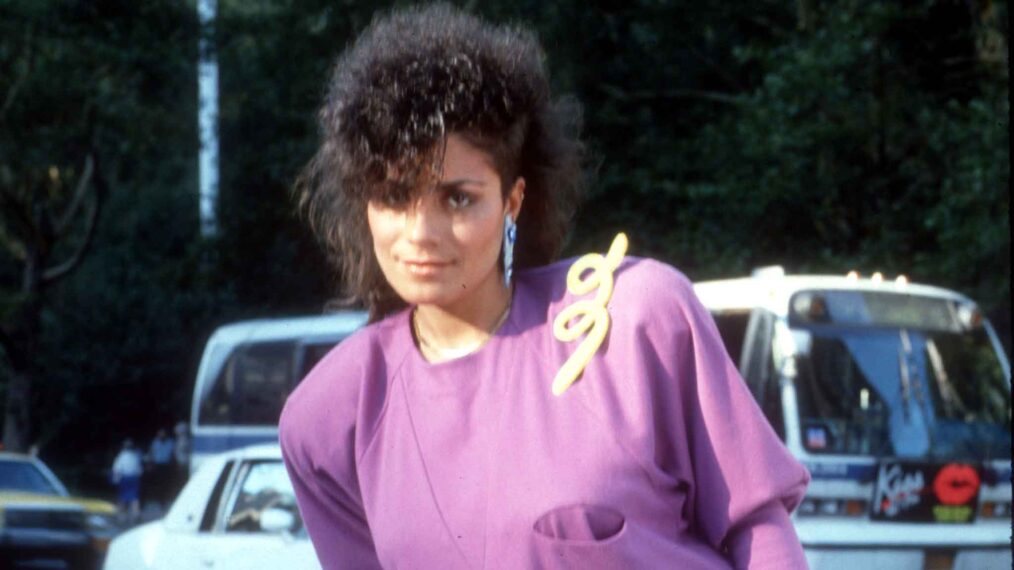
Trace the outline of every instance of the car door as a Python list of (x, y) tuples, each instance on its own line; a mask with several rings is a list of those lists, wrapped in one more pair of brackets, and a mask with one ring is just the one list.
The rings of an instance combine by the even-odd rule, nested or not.
[[(201, 538), (198, 556), (202, 568), (208, 570), (268, 569), (277, 570), (280, 566), (289, 570), (321, 568), (303, 529), (293, 490), (282, 462), (276, 458), (241, 461), (230, 479), (228, 488), (222, 495), (214, 530)], [(285, 513), (292, 521), (288, 528), (277, 530), (265, 530), (262, 526), (264, 514), (273, 509), (275, 514)]]

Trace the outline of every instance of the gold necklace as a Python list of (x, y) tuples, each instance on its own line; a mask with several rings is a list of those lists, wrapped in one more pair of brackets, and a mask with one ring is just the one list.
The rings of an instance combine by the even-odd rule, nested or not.
[(416, 310), (413, 310), (411, 321), (411, 325), (416, 339), (419, 343), (419, 347), (431, 353), (437, 361), (442, 361), (456, 359), (471, 353), (475, 351), (487, 342), (506, 320), (509, 314), (511, 308), (513, 295), (509, 295), (507, 305), (497, 321), (489, 331), (487, 338), (459, 347), (445, 348), (439, 347), (433, 344), (422, 335), (418, 322)]

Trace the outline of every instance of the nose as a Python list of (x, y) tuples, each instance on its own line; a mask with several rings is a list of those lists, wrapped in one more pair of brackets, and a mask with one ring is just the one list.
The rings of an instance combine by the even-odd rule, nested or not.
[(432, 242), (439, 236), (444, 219), (434, 194), (426, 194), (418, 198), (408, 209), (406, 213), (406, 226), (408, 240), (414, 243)]

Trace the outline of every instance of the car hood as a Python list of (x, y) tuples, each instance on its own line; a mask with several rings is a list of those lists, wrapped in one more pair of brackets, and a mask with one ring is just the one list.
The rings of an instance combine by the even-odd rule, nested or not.
[(0, 492), (0, 509), (18, 506), (33, 506), (37, 507), (56, 506), (76, 506), (80, 507), (89, 514), (113, 514), (117, 511), (114, 505), (106, 501), (94, 499), (71, 497), (22, 492), (6, 492)]

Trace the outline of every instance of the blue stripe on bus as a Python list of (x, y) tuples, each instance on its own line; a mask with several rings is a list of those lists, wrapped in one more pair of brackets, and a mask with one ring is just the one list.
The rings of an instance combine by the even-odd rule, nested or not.
[(820, 463), (814, 463), (808, 462), (803, 464), (810, 472), (812, 479), (830, 480), (841, 479), (864, 481), (872, 481), (875, 475), (877, 465), (871, 464)]
[(210, 434), (206, 435), (198, 434), (193, 437), (192, 443), (194, 452), (207, 454), (218, 453), (257, 444), (274, 443), (278, 443), (278, 436), (266, 434)]
[[(807, 462), (803, 464), (810, 472), (813, 480), (852, 480), (868, 482), (875, 480), (877, 466), (873, 464), (820, 463), (812, 462)], [(1011, 482), (1012, 470), (1010, 466), (998, 468), (985, 467), (983, 476), (984, 482), (991, 485), (1000, 483)]]

